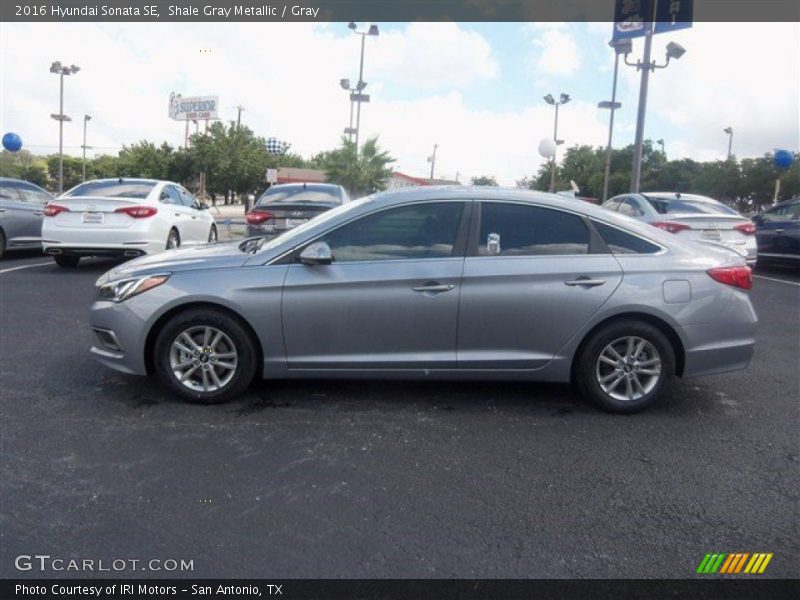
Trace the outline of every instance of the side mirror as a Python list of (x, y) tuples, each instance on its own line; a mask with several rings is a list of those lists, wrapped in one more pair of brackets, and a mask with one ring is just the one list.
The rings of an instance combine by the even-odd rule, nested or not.
[(329, 246), (326, 242), (318, 241), (320, 242), (315, 242), (305, 247), (298, 257), (300, 263), (311, 266), (316, 265), (327, 265), (333, 263), (333, 257)]
[(209, 209), (209, 205), (203, 202), (198, 201), (197, 203), (196, 201), (195, 207), (199, 210), (207, 210)]

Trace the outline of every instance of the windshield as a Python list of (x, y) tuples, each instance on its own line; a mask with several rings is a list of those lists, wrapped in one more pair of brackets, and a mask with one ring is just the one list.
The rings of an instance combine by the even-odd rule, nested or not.
[(111, 181), (92, 181), (81, 184), (63, 194), (64, 197), (75, 197), (79, 196), (98, 197), (113, 197), (143, 199), (147, 197), (156, 184), (156, 181), (134, 181), (115, 180)]
[(647, 200), (659, 214), (682, 213), (691, 213), (721, 215), (737, 215), (736, 211), (720, 203), (715, 203), (683, 199), (667, 199), (648, 197)]
[(328, 186), (316, 186), (308, 185), (306, 186), (291, 186), (289, 187), (279, 186), (268, 189), (258, 200), (257, 205), (276, 202), (321, 202), (338, 203), (342, 201), (337, 188)]
[(244, 241), (240, 246), (240, 250), (247, 253), (254, 254), (258, 252), (271, 249), (291, 239), (301, 236), (310, 229), (357, 208), (372, 200), (374, 196), (367, 196), (358, 200), (347, 203), (325, 212), (296, 227), (274, 237), (266, 237), (252, 238)]

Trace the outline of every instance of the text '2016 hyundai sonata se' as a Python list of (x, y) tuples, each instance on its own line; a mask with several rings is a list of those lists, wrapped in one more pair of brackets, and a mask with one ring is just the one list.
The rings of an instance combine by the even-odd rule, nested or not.
[(129, 374), (157, 374), (171, 389), (193, 401), (212, 404), (242, 393), (257, 373), (265, 378), (424, 378), (574, 382), (584, 395), (611, 412), (632, 412), (652, 404), (674, 376), (695, 376), (746, 368), (753, 353), (757, 318), (746, 291), (751, 287), (750, 271), (740, 256), (726, 249), (703, 246), (594, 206), (552, 195), (490, 188), (446, 187), (382, 193), (337, 207), (278, 237), (184, 249), (131, 261), (103, 275), (97, 282), (97, 299), (90, 312), (95, 344), (91, 351), (104, 364)]

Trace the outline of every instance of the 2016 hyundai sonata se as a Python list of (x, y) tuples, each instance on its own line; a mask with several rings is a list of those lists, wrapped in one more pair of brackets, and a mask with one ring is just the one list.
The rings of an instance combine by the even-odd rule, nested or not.
[(652, 404), (674, 376), (695, 376), (746, 368), (752, 356), (757, 319), (747, 293), (751, 286), (750, 271), (740, 256), (726, 249), (703, 246), (594, 206), (548, 194), (486, 188), (424, 188), (379, 194), (340, 206), (276, 238), (197, 247), (136, 259), (101, 276), (90, 318), (96, 342), (91, 352), (104, 364), (129, 374), (157, 374), (169, 388), (193, 401), (212, 404), (242, 393), (257, 373), (266, 378), (431, 378), (575, 382), (582, 393), (608, 411), (631, 412)]

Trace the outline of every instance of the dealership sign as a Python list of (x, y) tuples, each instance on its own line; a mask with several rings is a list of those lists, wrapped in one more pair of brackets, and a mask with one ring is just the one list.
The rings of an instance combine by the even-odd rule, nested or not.
[(612, 38), (614, 40), (644, 36), (650, 29), (650, 23), (655, 22), (651, 33), (658, 34), (691, 27), (693, 18), (693, 0), (615, 0), (614, 26)]
[(217, 96), (184, 97), (180, 94), (175, 94), (174, 92), (170, 94), (169, 103), (169, 115), (172, 119), (181, 121), (196, 120), (207, 120), (216, 119), (218, 110), (219, 100)]

